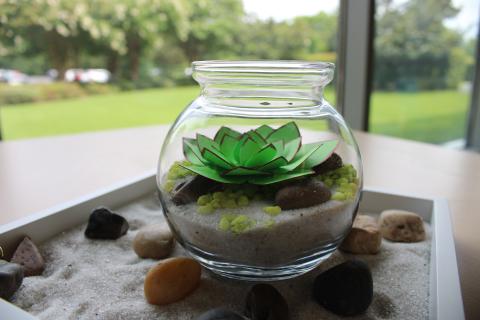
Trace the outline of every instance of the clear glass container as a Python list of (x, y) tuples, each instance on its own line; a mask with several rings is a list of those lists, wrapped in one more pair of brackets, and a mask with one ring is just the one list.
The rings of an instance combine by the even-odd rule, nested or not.
[(226, 277), (249, 280), (276, 280), (294, 277), (314, 268), (333, 253), (349, 231), (357, 210), (362, 186), (362, 166), (359, 151), (353, 135), (342, 117), (323, 97), (324, 87), (333, 79), (334, 65), (330, 63), (295, 61), (199, 61), (193, 63), (193, 77), (201, 86), (201, 94), (180, 114), (167, 135), (160, 154), (157, 179), (160, 200), (167, 220), (178, 242), (205, 267)]

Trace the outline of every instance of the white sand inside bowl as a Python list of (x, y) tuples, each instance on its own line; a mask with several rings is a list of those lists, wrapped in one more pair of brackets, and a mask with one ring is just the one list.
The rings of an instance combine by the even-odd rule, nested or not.
[[(42, 319), (106, 319), (119, 320), (160, 319), (179, 320), (194, 319), (203, 312), (211, 308), (222, 306), (241, 312), (244, 306), (244, 300), (251, 283), (233, 281), (219, 278), (204, 270), (199, 288), (184, 300), (163, 307), (150, 305), (144, 300), (143, 283), (147, 270), (158, 262), (153, 260), (138, 258), (130, 247), (137, 231), (141, 226), (161, 222), (163, 218), (156, 196), (150, 196), (115, 211), (127, 218), (131, 227), (126, 235), (117, 240), (88, 240), (83, 235), (85, 225), (59, 235), (39, 247), (47, 263), (47, 268), (43, 275), (26, 278), (20, 289), (13, 298), (13, 303)], [(285, 297), (288, 302), (293, 320), (344, 319), (330, 313), (315, 303), (311, 297), (313, 279), (319, 273), (347, 259), (355, 257), (364, 260), (371, 268), (374, 280), (374, 301), (365, 314), (347, 319), (426, 319), (428, 315), (429, 260), (431, 243), (430, 228), (426, 225), (427, 241), (409, 244), (384, 241), (380, 254), (369, 256), (352, 256), (337, 252), (315, 270), (303, 276), (294, 279), (272, 283)], [(173, 255), (185, 255), (184, 251), (177, 245)]]
[[(172, 221), (177, 229), (181, 231), (185, 241), (206, 252), (212, 253), (229, 261), (264, 267), (280, 265), (293, 261), (308, 252), (326, 245), (344, 236), (352, 222), (353, 208), (351, 203), (330, 200), (322, 204), (306, 208), (291, 210), (286, 210), (274, 217), (267, 214), (262, 210), (266, 206), (272, 206), (272, 203), (261, 201), (252, 202), (246, 207), (234, 209), (217, 209), (213, 214), (197, 214), (198, 205), (194, 204), (176, 206), (171, 203), (167, 204), (170, 209)], [(256, 222), (255, 226), (240, 233), (235, 233), (219, 229), (219, 222), (223, 214), (237, 214), (244, 215)], [(265, 222), (273, 219), (275, 223), (270, 227), (265, 227)]]

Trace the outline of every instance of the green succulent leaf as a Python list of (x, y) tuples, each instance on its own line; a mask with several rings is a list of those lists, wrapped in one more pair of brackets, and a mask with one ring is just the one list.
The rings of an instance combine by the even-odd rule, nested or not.
[(291, 161), (295, 156), (297, 154), (301, 147), (301, 137), (298, 137), (286, 143), (284, 147), (284, 157), (288, 160), (286, 161)]
[(249, 137), (243, 142), (243, 144), (238, 146), (239, 153), (239, 162), (242, 164), (246, 163), (246, 162), (251, 156), (256, 154), (261, 150), (261, 146), (255, 141)]
[(262, 166), (272, 161), (275, 156), (276, 156), (277, 152), (276, 148), (271, 144), (267, 144), (269, 145), (264, 146), (261, 150), (254, 154), (250, 156), (250, 158), (245, 162), (246, 166), (251, 167), (257, 167)]
[(184, 138), (183, 141), (183, 151), (186, 159), (195, 165), (203, 165), (202, 158), (203, 160), (203, 156), (202, 156), (195, 139)]
[(259, 134), (265, 139), (275, 130), (267, 125), (263, 125), (258, 128), (254, 130)]
[(183, 138), (183, 150), (185, 157), (191, 163), (182, 163), (181, 166), (193, 172), (210, 179), (224, 183), (248, 183), (264, 185), (314, 174), (313, 168), (327, 159), (339, 144), (337, 140), (324, 141), (306, 144), (302, 144), (302, 138), (299, 130), (295, 122), (290, 122), (276, 129), (263, 125), (253, 130), (242, 133), (226, 127), (222, 127), (218, 130), (213, 139), (201, 134), (197, 134), (195, 139)]
[(203, 159), (204, 159), (215, 166), (226, 169), (232, 169), (233, 165), (223, 158), (224, 156), (222, 153), (217, 151), (208, 149), (204, 149), (203, 155)]
[(223, 175), (228, 176), (239, 176), (258, 175), (268, 175), (268, 172), (266, 172), (258, 170), (242, 167), (237, 167), (233, 169), (225, 172), (224, 171)]
[(219, 144), (217, 143), (213, 140), (201, 134), (197, 134), (197, 140), (198, 148), (202, 151), (206, 149), (214, 149), (219, 150), (220, 148)]
[(268, 135), (266, 139), (270, 142), (281, 140), (285, 142), (291, 141), (292, 140), (301, 136), (300, 132), (295, 122), (290, 122), (273, 131)]
[(331, 155), (338, 145), (338, 140), (330, 140), (332, 141), (327, 141), (323, 142), (321, 146), (312, 154), (306, 159), (303, 165), (310, 168), (315, 166), (320, 163), (321, 163), (329, 157), (331, 156)]
[(254, 181), (249, 181), (247, 182), (263, 185), (270, 184), (291, 179), (309, 175), (313, 174), (315, 172), (312, 170), (303, 170), (305, 171), (300, 171), (288, 173), (278, 174), (266, 177), (256, 177)]
[(227, 136), (233, 138), (237, 140), (242, 136), (242, 134), (234, 130), (227, 127), (221, 127), (217, 132), (213, 140), (219, 144), (221, 144), (225, 136)]
[(251, 130), (246, 133), (246, 134), (259, 145), (262, 146), (266, 144), (267, 144), (266, 138), (265, 140), (260, 134), (253, 130)]
[(226, 156), (224, 157), (228, 159), (232, 162), (230, 163), (236, 164), (237, 162), (234, 155), (235, 153), (235, 148), (237, 144), (239, 139), (228, 135), (225, 135), (222, 139), (220, 143), (220, 151)]
[(294, 170), (307, 160), (307, 159), (315, 153), (315, 151), (321, 147), (321, 143), (313, 143), (309, 144), (305, 144), (292, 160), (287, 165), (283, 166), (282, 165), (282, 169), (286, 171), (290, 171)]
[(213, 180), (225, 183), (243, 183), (245, 180), (245, 178), (241, 176), (236, 177), (234, 176), (227, 177), (222, 175), (221, 172), (206, 166), (187, 165), (181, 164), (183, 167), (197, 174)]
[(269, 172), (269, 171), (274, 172), (276, 168), (277, 169), (280, 168), (285, 165), (288, 164), (288, 161), (282, 156), (279, 157), (269, 162), (263, 166), (258, 169), (261, 170)]

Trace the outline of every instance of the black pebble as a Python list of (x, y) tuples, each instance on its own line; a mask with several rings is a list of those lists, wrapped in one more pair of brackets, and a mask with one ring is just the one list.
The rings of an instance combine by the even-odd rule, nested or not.
[(196, 320), (247, 320), (247, 319), (237, 313), (227, 309), (221, 307), (219, 308), (212, 309), (206, 312), (199, 316)]
[(190, 176), (175, 187), (172, 193), (172, 201), (177, 205), (181, 205), (190, 203), (196, 201), (198, 197), (207, 193), (215, 191), (220, 189), (221, 185), (220, 183), (210, 179), (197, 175), (195, 176)]
[(351, 260), (336, 266), (324, 272), (317, 276), (314, 282), (313, 294), (316, 301), (325, 308), (336, 314), (344, 316), (351, 316), (360, 314), (366, 311), (372, 301), (373, 293), (373, 285), (372, 276), (368, 265), (361, 261), (355, 260)]
[(122, 236), (128, 231), (129, 225), (125, 218), (119, 215), (112, 212), (106, 208), (97, 208), (90, 215), (87, 227), (85, 231), (85, 237), (92, 239), (116, 239)]
[(317, 174), (323, 174), (329, 171), (337, 169), (343, 166), (343, 162), (341, 157), (336, 153), (333, 153), (330, 157), (320, 164), (312, 168), (315, 172)]
[(247, 294), (245, 315), (252, 320), (289, 320), (289, 310), (287, 302), (281, 294), (272, 286), (268, 284), (255, 284)]
[(7, 261), (0, 260), (0, 298), (6, 299), (6, 300), (10, 299), (17, 290), (21, 286), (24, 277), (24, 273), (23, 268), (18, 264), (5, 262)]

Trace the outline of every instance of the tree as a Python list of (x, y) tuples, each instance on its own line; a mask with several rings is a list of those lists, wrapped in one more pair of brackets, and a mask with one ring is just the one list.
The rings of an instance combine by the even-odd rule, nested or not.
[[(126, 55), (130, 80), (138, 80), (141, 57), (153, 50), (161, 49), (166, 37), (174, 36), (179, 39), (185, 39), (189, 30), (188, 19), (188, 8), (186, 2), (182, 0), (126, 0), (113, 2), (96, 0), (90, 0), (93, 22), (90, 32), (94, 38), (93, 30), (98, 29), (98, 38), (107, 41), (107, 54), (111, 68), (118, 64), (117, 60), (121, 55)], [(84, 29), (90, 27), (83, 25)]]
[(27, 55), (31, 53), (40, 51), (45, 53), (48, 57), (53, 67), (63, 73), (67, 67), (74, 59), (82, 49), (79, 45), (79, 38), (78, 19), (80, 15), (79, 11), (75, 10), (75, 2), (62, 0), (54, 1), (33, 1), (33, 2), (22, 0), (18, 1), (4, 0), (0, 0), (0, 6), (2, 9), (0, 12), (0, 36), (3, 44), (7, 44), (10, 51)]
[(189, 62), (202, 59), (207, 59), (218, 58), (230, 54), (235, 50), (231, 50), (237, 45), (238, 34), (241, 29), (242, 19), (244, 15), (242, 0), (191, 0), (188, 2), (189, 8), (189, 14), (188, 19), (190, 23), (190, 27), (186, 37), (178, 39), (179, 45)]
[(316, 54), (320, 52), (335, 52), (337, 48), (337, 21), (338, 19), (337, 14), (330, 14), (323, 12), (321, 12), (313, 16), (297, 17), (294, 21), (293, 27), (297, 26), (302, 28), (304, 33), (306, 48), (308, 54)]
[(34, 1), (22, 0), (18, 1), (6, 0), (0, 0), (0, 35), (2, 48), (8, 47), (12, 48), (17, 43), (25, 44), (24, 52), (31, 51), (40, 51), (46, 54), (52, 66), (62, 74), (69, 67), (79, 65), (79, 58), (82, 53), (100, 53), (108, 57), (108, 63), (112, 69), (116, 69), (119, 57), (126, 56), (128, 61), (130, 79), (138, 79), (139, 67), (141, 56), (150, 50), (161, 46), (163, 38), (168, 34), (174, 34), (180, 39), (185, 38), (188, 29), (187, 10), (185, 0), (127, 0), (117, 1), (85, 0), (81, 2), (66, 0), (38, 0)]
[[(375, 69), (375, 86), (379, 89), (411, 90), (422, 89), (441, 89), (453, 84), (448, 80), (449, 74), (449, 68), (453, 66), (454, 62), (452, 54), (452, 48), (462, 46), (462, 38), (459, 33), (448, 29), (444, 24), (445, 20), (456, 15), (459, 11), (452, 4), (450, 0), (411, 0), (400, 5), (391, 0), (385, 0), (380, 2), (378, 9), (377, 30), (375, 45), (376, 58)], [(456, 52), (455, 57), (461, 56)]]

